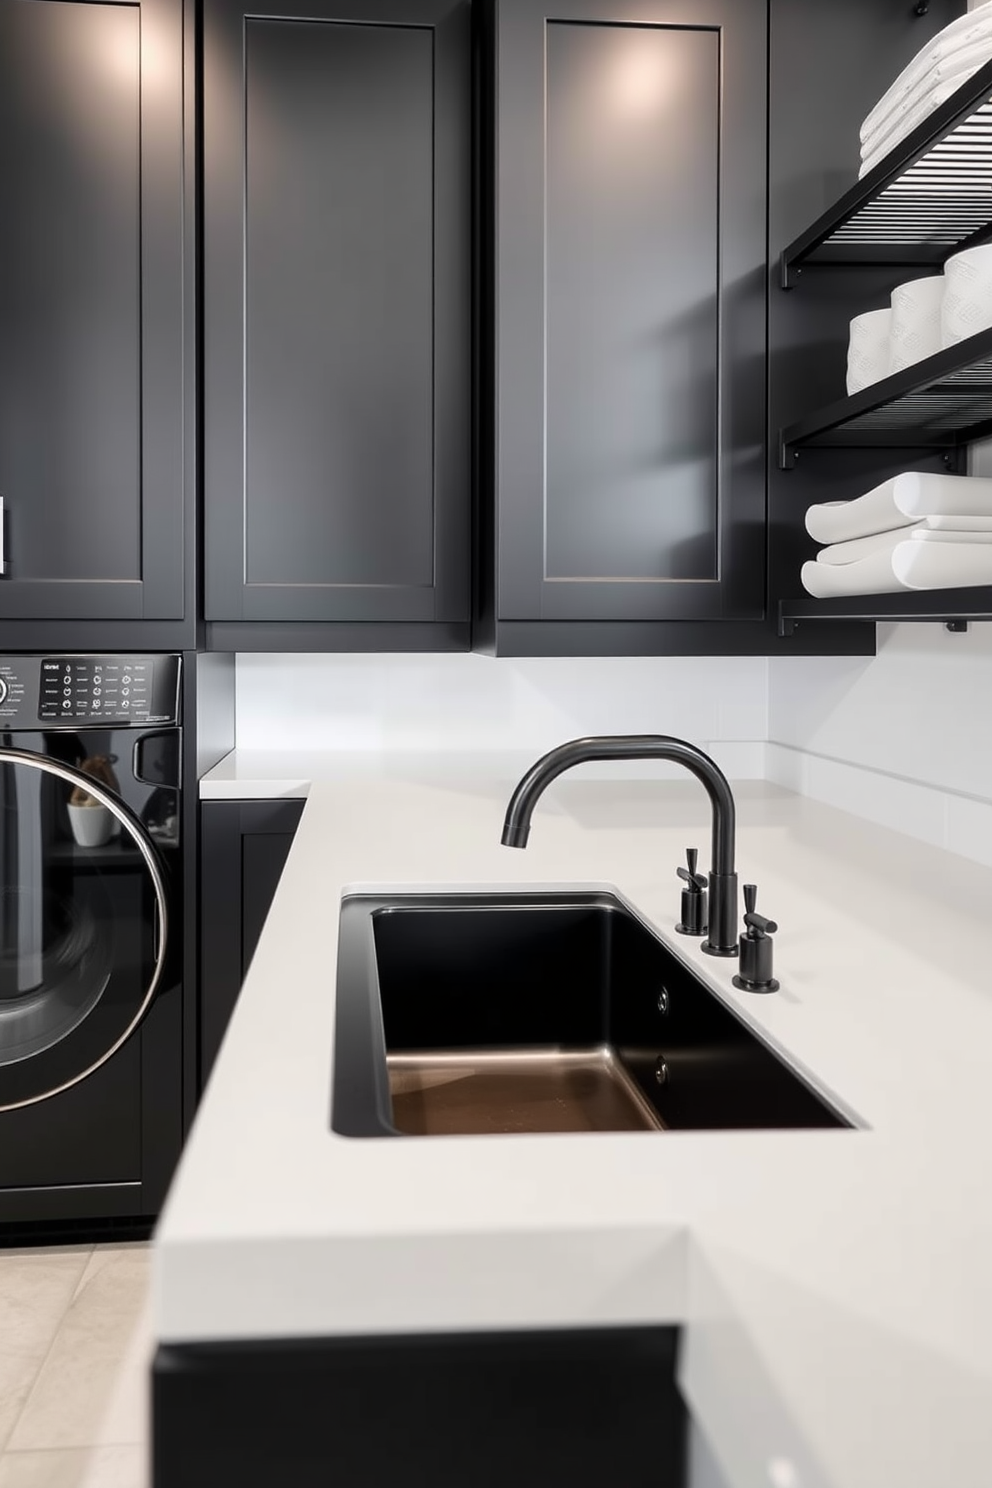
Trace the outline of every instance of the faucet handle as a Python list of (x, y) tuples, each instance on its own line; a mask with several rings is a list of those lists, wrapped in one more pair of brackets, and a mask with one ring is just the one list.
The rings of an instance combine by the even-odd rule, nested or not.
[(678, 867), (677, 875), (686, 885), (681, 894), (681, 920), (675, 927), (677, 932), (688, 935), (701, 936), (707, 934), (707, 877), (696, 872), (698, 853), (696, 848), (686, 848), (687, 867)]
[(703, 875), (696, 872), (699, 851), (695, 848), (686, 848), (686, 854), (687, 868), (679, 867), (676, 874), (687, 883), (688, 892), (698, 892), (707, 888), (707, 878)]
[(768, 934), (774, 934), (778, 929), (777, 923), (756, 913), (757, 886), (753, 884), (745, 884), (743, 888), (746, 912), (742, 920), (749, 931), (756, 932), (749, 938), (756, 939)]
[(770, 937), (778, 928), (777, 923), (756, 913), (757, 885), (746, 883), (743, 887), (746, 912), (743, 918), (747, 931), (739, 940), (739, 974), (733, 977), (733, 984), (740, 989), (755, 992), (769, 992), (777, 990), (780, 984), (773, 976), (773, 942)]

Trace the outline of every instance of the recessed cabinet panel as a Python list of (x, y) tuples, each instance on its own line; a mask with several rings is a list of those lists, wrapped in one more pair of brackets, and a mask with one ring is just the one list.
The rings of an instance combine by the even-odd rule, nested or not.
[(432, 36), (426, 29), (247, 19), (246, 26), (246, 575), (248, 584), (379, 584), (429, 586), (432, 581)]
[(57, 0), (0, 0), (0, 178), (3, 188), (3, 227), (0, 233), (0, 497), (3, 501), (4, 570), (0, 582), (0, 618), (177, 618), (183, 615), (182, 10), (173, 0), (142, 0), (133, 4), (63, 3)]
[(206, 619), (215, 622), (465, 622), (469, 619), (471, 371), (470, 23), (466, 0), (283, 0), (250, 14), (241, 0), (204, 0), (204, 477)]
[(0, 172), (4, 185), (4, 223), (0, 244), (0, 489), (7, 503), (12, 570), (19, 579), (137, 579), (140, 575), (140, 522), (134, 494), (139, 478), (140, 299), (138, 11), (129, 5), (26, 3), (0, 11)]
[(304, 803), (298, 800), (208, 801), (201, 803), (201, 910), (199, 1032), (199, 1088), (203, 1087), (212, 1066), (256, 948), (298, 826)]
[[(494, 622), (634, 622), (763, 619), (765, 602), (765, 338), (767, 6), (762, 0), (572, 0), (552, 12), (531, 0), (498, 0), (494, 13), (490, 136), (483, 135), (493, 182), (491, 296), (493, 348), (481, 443), (492, 487)], [(650, 632), (644, 628), (620, 643), (650, 649)]]
[(713, 30), (549, 22), (547, 29), (546, 180), (547, 184), (546, 579), (556, 581), (596, 575), (627, 579), (715, 580), (718, 576), (717, 481), (719, 34)]

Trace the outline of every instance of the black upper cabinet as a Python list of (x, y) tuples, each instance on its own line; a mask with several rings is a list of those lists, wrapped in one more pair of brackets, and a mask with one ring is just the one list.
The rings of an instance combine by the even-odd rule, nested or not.
[[(0, 620), (31, 622), (41, 644), (43, 622), (180, 620), (184, 615), (184, 247), (183, 14), (181, 0), (133, 0), (129, 4), (0, 0), (0, 179), (3, 191), (3, 226), (0, 232), (0, 496), (3, 500), (5, 571), (0, 581)], [(20, 633), (7, 627), (8, 643)]]
[(204, 366), (206, 619), (210, 622), (337, 622), (462, 623), (467, 646), (470, 563), (470, 14), (465, 0), (287, 0), (249, 11), (242, 0), (204, 0)]
[(652, 622), (763, 618), (764, 611), (765, 431), (765, 270), (767, 7), (763, 0), (573, 0), (549, 13), (539, 0), (497, 0), (490, 13), (492, 69), (482, 111), (483, 159), (489, 163), (491, 196), (484, 233), (493, 239), (481, 319), (492, 335), (492, 365), (482, 401), (482, 447), (491, 485), (483, 510), (493, 538), (490, 575), (481, 575), (498, 629), (505, 622), (636, 622), (651, 647)]

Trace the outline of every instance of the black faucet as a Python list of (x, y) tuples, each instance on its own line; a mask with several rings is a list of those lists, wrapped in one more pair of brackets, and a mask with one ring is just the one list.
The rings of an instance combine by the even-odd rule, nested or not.
[(576, 764), (600, 760), (659, 758), (681, 764), (700, 780), (710, 798), (712, 810), (712, 861), (708, 880), (709, 902), (709, 937), (700, 947), (709, 954), (728, 957), (738, 954), (737, 926), (738, 910), (737, 876), (735, 870), (735, 805), (729, 782), (711, 757), (687, 741), (664, 735), (629, 735), (579, 738), (563, 744), (540, 758), (519, 782), (508, 804), (501, 840), (504, 846), (523, 848), (527, 845), (532, 809), (548, 784), (561, 773)]

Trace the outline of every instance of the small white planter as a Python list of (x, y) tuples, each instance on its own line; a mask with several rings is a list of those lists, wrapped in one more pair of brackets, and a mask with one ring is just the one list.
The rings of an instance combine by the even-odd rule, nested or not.
[(111, 838), (116, 819), (109, 809), (99, 804), (81, 805), (69, 804), (67, 808), (71, 827), (76, 844), (85, 847), (99, 847), (105, 845)]

